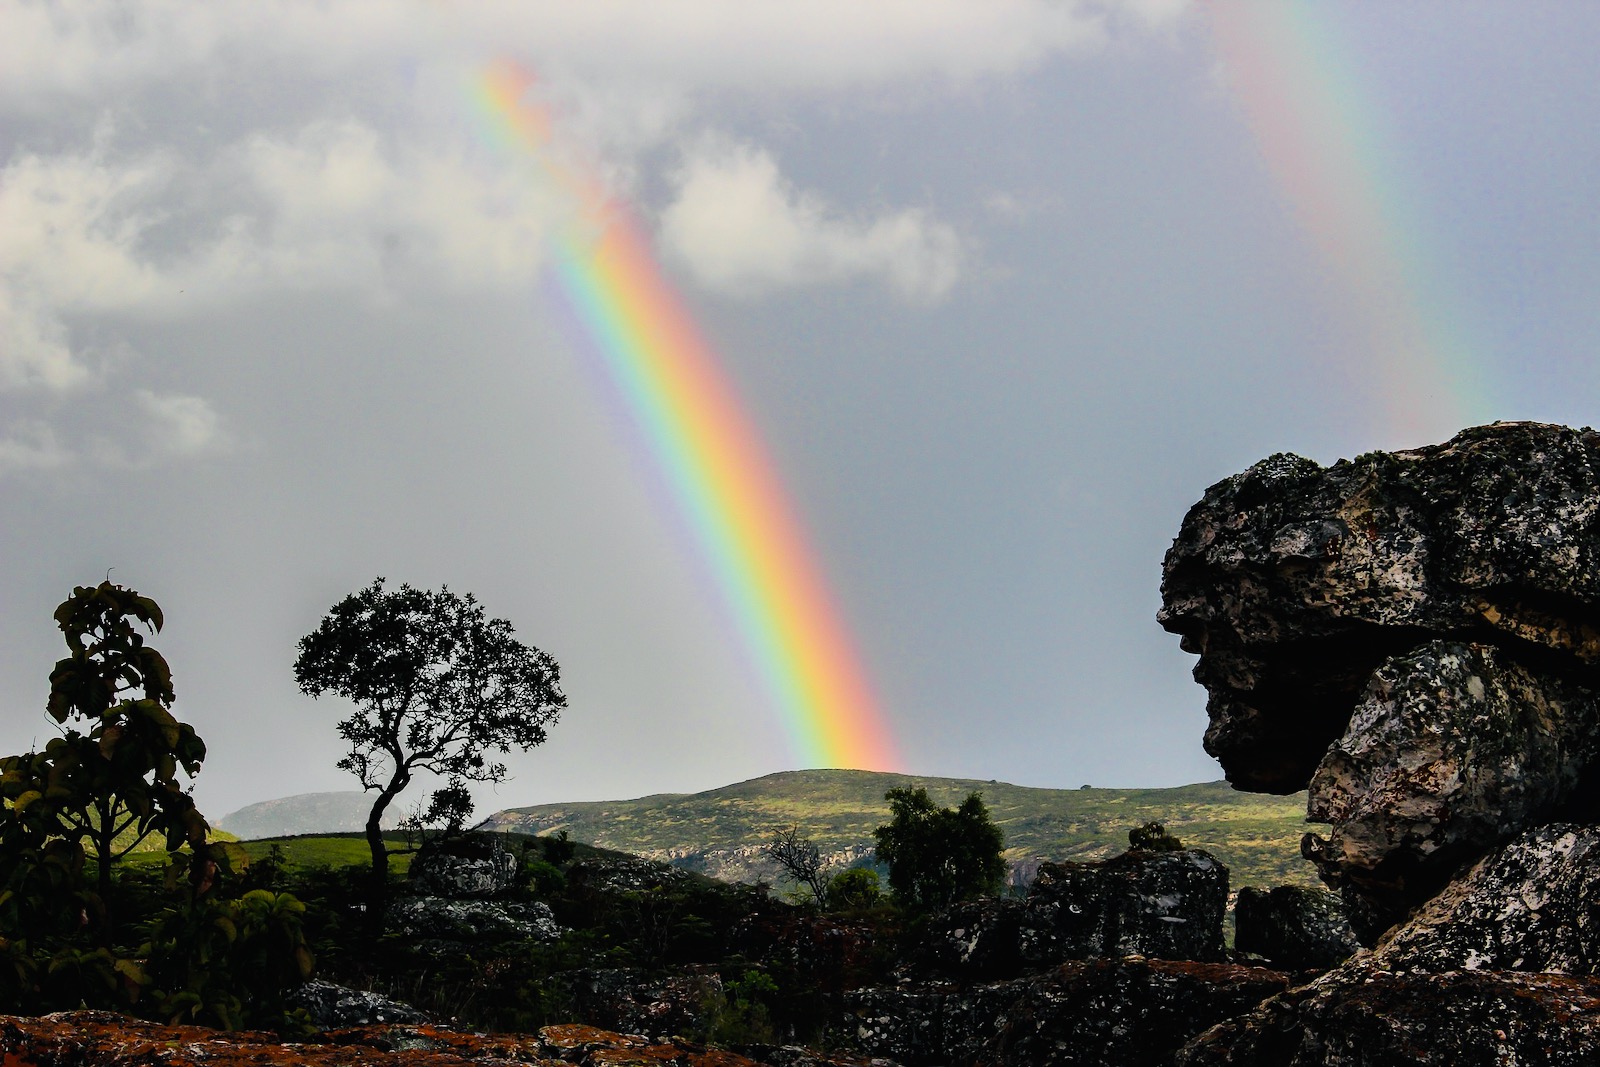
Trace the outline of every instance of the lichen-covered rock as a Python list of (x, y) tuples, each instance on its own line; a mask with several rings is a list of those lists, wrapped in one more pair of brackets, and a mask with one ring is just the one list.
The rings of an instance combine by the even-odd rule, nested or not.
[(1304, 851), (1332, 886), (1352, 889), (1366, 907), (1358, 915), (1375, 934), (1400, 919), (1413, 904), (1437, 891), (1455, 870), (1490, 847), (1562, 810), (1578, 793), (1586, 770), (1594, 761), (1600, 718), (1593, 693), (1550, 673), (1526, 669), (1492, 645), (1439, 640), (1385, 662), (1372, 676), (1343, 736), (1332, 745), (1317, 768), (1309, 788), (1309, 819), (1333, 826), (1327, 836), (1308, 835)]
[(872, 925), (787, 907), (758, 909), (739, 921), (733, 929), (730, 947), (750, 961), (781, 970), (795, 986), (828, 996), (874, 982), (882, 969)]
[(1149, 851), (1136, 849), (1104, 861), (1081, 863), (1043, 863), (1025, 899), (984, 899), (956, 905), (932, 917), (917, 948), (907, 962), (911, 972), (965, 978), (1005, 978), (1072, 960), (1137, 955), (1160, 959), (1216, 961), (1224, 957), (1223, 923), (1228, 897), (1228, 868), (1202, 850)]
[(385, 919), (390, 931), (411, 938), (451, 941), (516, 940), (552, 941), (562, 936), (564, 929), (556, 922), (548, 905), (538, 901), (525, 903), (501, 902), (478, 899), (450, 899), (430, 896), (400, 899), (388, 908)]
[(1562, 973), (1587, 976), (1600, 973), (1600, 827), (1553, 823), (1533, 830), (1489, 854), (1380, 942), (1372, 956), (1374, 963), (1389, 971), (1443, 972), (1457, 969)]
[(1360, 947), (1337, 895), (1307, 886), (1286, 885), (1267, 890), (1254, 887), (1241, 887), (1235, 903), (1235, 949), (1262, 957), (1273, 967), (1288, 971), (1326, 970), (1345, 961)]
[(1237, 1016), (1287, 987), (1286, 976), (1257, 967), (1137, 959), (1076, 961), (1026, 978), (979, 985), (930, 984), (864, 989), (848, 997), (857, 1047), (868, 1055), (885, 1056), (908, 1065), (971, 1064), (993, 1067), (1149, 1067), (1170, 1063), (1173, 1052), (1188, 1039), (1220, 1021)]
[(431, 1022), (427, 1014), (405, 1003), (368, 991), (355, 989), (319, 979), (313, 979), (300, 986), (290, 997), (288, 1006), (305, 1010), (311, 1025), (318, 1030), (382, 1024), (413, 1024)]
[[(194, 1067), (457, 1067), (517, 1064), (554, 1067), (762, 1067), (756, 1062), (727, 1051), (684, 1042), (660, 1042), (579, 1025), (546, 1026), (537, 1034), (470, 1034), (428, 1025), (369, 1026), (329, 1031), (302, 1042), (286, 1043), (260, 1032), (222, 1032), (195, 1026), (161, 1025), (105, 1012), (75, 1011), (34, 1018), (0, 1016), (0, 1061), (15, 1067)], [(819, 1064), (832, 1067), (835, 1061), (820, 1059)]]
[(1286, 793), (1309, 785), (1311, 819), (1331, 822), (1332, 832), (1307, 844), (1323, 875), (1343, 890), (1366, 939), (1438, 890), (1454, 868), (1523, 829), (1553, 819), (1590, 795), (1600, 721), (1600, 433), (1517, 422), (1467, 430), (1441, 446), (1361, 457), (1325, 468), (1300, 457), (1277, 455), (1211, 487), (1187, 516), (1165, 562), (1160, 622), (1200, 657), (1194, 675), (1209, 691), (1206, 745), (1239, 788)]
[(1600, 1062), (1600, 980), (1557, 975), (1460, 970), (1439, 974), (1396, 973), (1371, 966), (1348, 964), (1311, 983), (1268, 1000), (1256, 1010), (1207, 1030), (1176, 1055), (1178, 1067), (1558, 1067), (1589, 1067)]

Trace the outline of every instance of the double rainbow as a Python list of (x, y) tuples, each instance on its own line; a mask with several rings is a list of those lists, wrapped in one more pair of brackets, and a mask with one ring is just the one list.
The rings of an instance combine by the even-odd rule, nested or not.
[(552, 116), (530, 96), (534, 77), (512, 63), (499, 63), (484, 72), (474, 88), (480, 111), (501, 142), (533, 155), (550, 181), (579, 208), (579, 219), (558, 238), (553, 288), (587, 335), (646, 442), (704, 556), (762, 680), (777, 705), (796, 759), (805, 765), (889, 770), (898, 766), (885, 721), (870, 691), (854, 648), (760, 438), (687, 310), (663, 277), (639, 228), (596, 181), (561, 163), (554, 152)]
[(1386, 123), (1340, 40), (1337, 5), (1316, 5), (1289, 0), (1211, 0), (1205, 6), (1224, 71), (1280, 191), (1364, 323), (1370, 350), (1347, 361), (1379, 386), (1386, 427), (1419, 444), (1492, 417), (1483, 361), (1459, 326), (1417, 219), (1417, 198), (1409, 194), (1398, 154), (1382, 135)]

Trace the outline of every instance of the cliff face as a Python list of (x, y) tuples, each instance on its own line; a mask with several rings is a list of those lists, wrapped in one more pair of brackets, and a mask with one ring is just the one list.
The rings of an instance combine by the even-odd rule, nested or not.
[(1325, 879), (1345, 892), (1368, 941), (1441, 888), (1458, 867), (1523, 830), (1565, 815), (1590, 818), (1600, 723), (1600, 433), (1518, 422), (1471, 429), (1437, 447), (1365, 456), (1325, 468), (1299, 457), (1279, 454), (1211, 487), (1188, 514), (1165, 561), (1159, 621), (1199, 657), (1194, 676), (1209, 692), (1206, 744), (1239, 789), (1286, 793), (1310, 786), (1309, 817), (1331, 828), (1304, 845)]

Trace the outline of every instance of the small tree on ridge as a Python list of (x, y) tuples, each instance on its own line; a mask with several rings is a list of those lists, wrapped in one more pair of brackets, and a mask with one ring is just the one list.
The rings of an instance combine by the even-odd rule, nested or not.
[(502, 781), (507, 775), (505, 764), (487, 759), (488, 754), (530, 749), (546, 740), (545, 728), (566, 705), (556, 662), (546, 653), (517, 641), (510, 623), (503, 619), (489, 619), (473, 596), (417, 589), (405, 584), (390, 592), (381, 578), (335, 605), (314, 632), (301, 639), (294, 672), (301, 690), (314, 698), (329, 692), (353, 701), (358, 708), (336, 726), (351, 748), (337, 766), (354, 774), (366, 789), (378, 791), (364, 828), (372, 859), (374, 905), (382, 909), (387, 880), (388, 852), (380, 830), (383, 813), (420, 770), (457, 781)]

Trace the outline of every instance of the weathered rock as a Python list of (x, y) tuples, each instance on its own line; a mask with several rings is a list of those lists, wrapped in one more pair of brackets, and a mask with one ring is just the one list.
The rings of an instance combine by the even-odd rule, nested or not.
[(1443, 445), (1396, 453), (1375, 453), (1328, 467), (1281, 453), (1211, 487), (1188, 515), (1165, 561), (1161, 623), (1201, 657), (1194, 675), (1209, 691), (1206, 745), (1240, 788), (1285, 793), (1310, 785), (1310, 817), (1333, 824), (1326, 840), (1312, 839), (1307, 848), (1326, 878), (1344, 890), (1368, 939), (1440, 888), (1452, 869), (1519, 831), (1579, 809), (1592, 812), (1600, 700), (1600, 433), (1518, 422), (1467, 430)]
[(680, 1035), (706, 1032), (712, 1015), (726, 1002), (721, 977), (708, 968), (668, 977), (652, 976), (634, 967), (568, 971), (556, 976), (572, 1014), (592, 1024), (629, 1033), (649, 1035), (663, 1040)]
[(422, 895), (461, 899), (493, 896), (514, 887), (518, 874), (517, 858), (502, 847), (497, 837), (474, 837), (460, 843), (453, 842), (447, 847), (425, 849), (414, 858), (407, 875), (415, 891)]
[(1491, 853), (1382, 940), (1372, 954), (1374, 964), (1390, 971), (1442, 972), (1460, 969), (1475, 970), (1548, 972), (1587, 976), (1600, 973), (1600, 827), (1553, 824), (1535, 829)]
[(405, 1003), (368, 991), (355, 989), (319, 979), (313, 979), (300, 986), (289, 998), (289, 1007), (304, 1009), (312, 1026), (320, 1030), (382, 1024), (413, 1024), (430, 1022), (427, 1014)]
[(562, 936), (564, 929), (555, 920), (549, 906), (541, 902), (511, 903), (474, 899), (456, 900), (439, 897), (414, 897), (398, 900), (387, 910), (386, 921), (392, 932), (409, 937), (450, 941), (517, 940), (552, 941)]
[(1026, 898), (1021, 900), (988, 898), (956, 905), (933, 917), (908, 963), (912, 972), (964, 978), (1004, 978), (1074, 960), (1135, 955), (1174, 960), (1218, 961), (1224, 957), (1223, 923), (1228, 897), (1228, 868), (1202, 850), (1131, 851), (1098, 863), (1042, 863)]
[[(579, 1025), (546, 1026), (537, 1034), (470, 1034), (428, 1025), (373, 1026), (330, 1031), (303, 1042), (283, 1043), (271, 1035), (257, 1032), (222, 1032), (194, 1026), (159, 1025), (106, 1012), (75, 1011), (34, 1018), (0, 1016), (0, 1061), (18, 1067), (191, 1067), (200, 1063), (221, 1067), (459, 1067), (475, 1065), (529, 1064), (538, 1067), (761, 1067), (756, 1062), (730, 1052), (684, 1042), (664, 1043)], [(835, 1061), (820, 1059), (819, 1063), (831, 1067)]]
[(885, 1056), (909, 1065), (974, 1064), (990, 1067), (1140, 1067), (1169, 1063), (1175, 1050), (1188, 1039), (1220, 1021), (1237, 1016), (1287, 987), (1286, 975), (1255, 967), (1136, 959), (1077, 961), (1020, 980), (969, 986), (933, 984), (859, 990), (848, 997), (858, 1047), (868, 1055)]
[(1347, 959), (1360, 947), (1337, 895), (1307, 886), (1286, 885), (1267, 890), (1251, 887), (1241, 887), (1235, 905), (1235, 949), (1262, 957), (1274, 968), (1289, 971), (1326, 970)]
[(1313, 982), (1268, 1000), (1256, 1010), (1206, 1031), (1176, 1055), (1178, 1067), (1426, 1067), (1575, 1067), (1600, 1063), (1600, 980), (1555, 975), (1462, 970), (1438, 974), (1397, 973), (1349, 963)]

